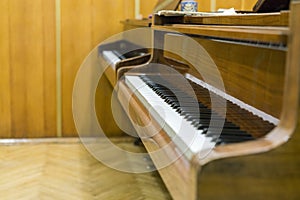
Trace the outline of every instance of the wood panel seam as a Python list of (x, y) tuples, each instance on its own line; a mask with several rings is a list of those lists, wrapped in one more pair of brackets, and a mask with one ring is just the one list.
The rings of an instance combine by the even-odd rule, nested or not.
[(56, 22), (55, 21), (56, 25), (56, 96), (57, 104), (56, 102), (57, 122), (57, 137), (62, 137), (62, 102), (61, 89), (62, 85), (61, 80), (61, 6), (61, 2), (60, 0), (56, 0), (55, 2)]

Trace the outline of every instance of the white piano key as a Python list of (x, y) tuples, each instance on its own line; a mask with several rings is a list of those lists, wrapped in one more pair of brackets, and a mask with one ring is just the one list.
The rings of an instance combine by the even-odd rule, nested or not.
[(103, 51), (102, 53), (104, 58), (109, 61), (111, 62), (113, 70), (114, 68), (115, 70), (115, 66), (120, 60), (121, 62), (121, 59), (111, 51)]

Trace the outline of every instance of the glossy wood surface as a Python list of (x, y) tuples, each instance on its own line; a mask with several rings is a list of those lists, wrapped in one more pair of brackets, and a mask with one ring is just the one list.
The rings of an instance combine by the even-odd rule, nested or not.
[[(255, 90), (249, 93), (255, 96), (260, 93), (258, 87), (253, 87), (250, 82), (257, 81), (258, 84), (261, 75), (262, 84), (267, 84), (265, 89), (270, 90), (264, 94), (270, 98), (263, 101), (267, 104), (276, 96), (281, 99), (276, 106), (270, 104), (269, 108), (274, 111), (277, 110), (276, 116), (280, 118), (279, 125), (264, 137), (256, 141), (244, 143), (220, 146), (216, 147), (207, 157), (200, 159), (198, 154), (192, 161), (189, 169), (182, 173), (188, 173), (194, 170), (199, 170), (198, 176), (194, 177), (198, 183), (198, 189), (193, 191), (193, 185), (191, 185), (190, 192), (195, 194), (197, 199), (299, 199), (300, 195), (298, 188), (300, 181), (300, 175), (299, 170), (300, 162), (298, 154), (300, 150), (299, 145), (300, 122), (298, 117), (300, 112), (299, 107), (299, 82), (300, 72), (298, 51), (300, 51), (299, 23), (300, 3), (294, 3), (292, 6), (292, 13), (290, 17), (290, 28), (285, 30), (286, 40), (288, 51), (280, 50), (276, 53), (272, 50), (268, 53), (259, 53), (258, 47), (249, 45), (250, 53), (243, 56), (248, 59), (253, 56), (257, 51), (259, 57), (269, 54), (267, 64), (271, 59), (273, 63), (268, 67), (264, 64), (265, 67), (254, 69), (259, 71), (252, 73), (247, 70), (243, 71), (244, 65), (236, 65), (226, 60), (231, 57), (230, 53), (233, 52), (238, 55), (242, 47), (237, 48), (236, 52), (230, 48), (223, 48), (230, 54), (223, 52), (226, 57), (219, 58), (220, 54), (217, 47), (209, 53), (216, 53), (214, 57), (221, 68), (228, 64), (232, 69), (223, 71), (228, 75), (228, 81), (236, 82), (236, 86), (232, 85), (228, 89), (236, 88), (237, 85), (243, 85), (242, 80), (248, 79), (251, 74), (256, 78), (245, 85), (249, 88), (256, 88)], [(177, 192), (176, 185), (181, 185), (183, 180), (190, 180), (193, 184), (193, 178), (189, 179), (177, 179), (178, 175), (170, 169), (170, 174), (160, 171), (165, 182), (174, 199), (193, 198), (193, 195), (184, 197)], [(169, 141), (168, 139), (161, 141), (152, 136), (151, 141), (144, 140), (144, 144), (150, 149), (159, 147), (162, 144)], [(142, 119), (141, 112), (131, 115), (132, 117)], [(236, 62), (242, 64), (242, 56), (236, 56)], [(238, 73), (248, 75), (247, 77), (241, 78), (235, 77)], [(248, 90), (244, 91), (245, 98), (250, 99), (254, 97), (247, 96)], [(279, 93), (273, 92), (274, 88), (281, 88)], [(253, 62), (249, 67), (257, 66)], [(200, 43), (202, 39), (196, 39)], [(225, 86), (227, 81), (225, 75)], [(267, 81), (263, 78), (269, 77)], [(169, 181), (176, 174), (176, 177)], [(211, 45), (206, 44), (208, 48)], [(264, 47), (261, 51), (265, 51)], [(278, 57), (280, 61), (276, 60)], [(175, 167), (176, 163), (172, 166)]]
[[(193, 199), (195, 194), (190, 192), (191, 191), (195, 190), (196, 184), (194, 177), (196, 171), (192, 168), (192, 164), (183, 156), (180, 156), (178, 150), (169, 137), (154, 119), (149, 112), (136, 97), (123, 81), (118, 82), (118, 97), (122, 106), (125, 108), (125, 111), (131, 121), (143, 143), (160, 174), (164, 182), (175, 199)], [(139, 127), (148, 127), (145, 129), (139, 130)]]
[(300, 121), (299, 117), (300, 111), (300, 103), (299, 99), (300, 95), (299, 85), (300, 75), (299, 58), (298, 53), (300, 49), (300, 39), (299, 35), (300, 27), (298, 22), (300, 7), (299, 2), (292, 4), (292, 13), (287, 56), (285, 75), (284, 95), (283, 104), (283, 110), (281, 116), (281, 120), (277, 130), (265, 138), (273, 141), (276, 147), (270, 151), (258, 154), (213, 161), (204, 166), (199, 173), (198, 180), (198, 199), (219, 199), (225, 197), (231, 199), (299, 199), (300, 195), (299, 189), (300, 179), (299, 167), (300, 165), (300, 160), (298, 155), (300, 151), (299, 145), (300, 137)]
[[(248, 104), (273, 116), (279, 118), (281, 111), (282, 103), (286, 55), (286, 50), (283, 48), (270, 48), (258, 45), (252, 45), (249, 43), (243, 43), (227, 42), (226, 39), (222, 40), (218, 40), (202, 38), (195, 35), (189, 36), (199, 44), (198, 49), (187, 49), (183, 59), (177, 54), (181, 48), (186, 46), (186, 37), (171, 34), (166, 36), (166, 48), (173, 52), (173, 54), (165, 53), (177, 59), (194, 60), (195, 66), (190, 65), (189, 73), (202, 80), (211, 80), (210, 84), (216, 87), (220, 87), (217, 82), (219, 80), (218, 72), (222, 79), (226, 93)], [(204, 61), (212, 59), (213, 63)], [(195, 52), (200, 52), (194, 57)], [(215, 70), (217, 68), (217, 75)]]
[(140, 20), (132, 19), (127, 19), (120, 22), (123, 24), (123, 29), (124, 31), (137, 28), (141, 28), (150, 27), (152, 23), (152, 20), (150, 19), (144, 19)]
[[(273, 116), (279, 118), (281, 112), (284, 80), (284, 66), (286, 54), (285, 50), (262, 48), (258, 46), (252, 46), (245, 44), (230, 44), (221, 41), (219, 42), (209, 41), (200, 39), (196, 39), (209, 54), (218, 68), (222, 78), (227, 95), (228, 94), (248, 104)], [(210, 72), (209, 66), (202, 66), (197, 70), (206, 70), (208, 74)], [(198, 77), (199, 77), (199, 73), (193, 73)], [(205, 54), (201, 56), (205, 58)]]
[[(126, 114), (120, 104), (116, 96), (116, 92), (114, 87), (108, 79), (107, 76), (104, 75), (100, 78), (95, 96), (95, 103), (96, 101), (95, 108), (97, 117), (99, 124), (106, 135), (110, 137), (121, 136), (125, 136), (127, 133), (131, 135), (135, 135), (135, 131)], [(93, 136), (92, 132), (87, 136)]]
[(181, 33), (193, 35), (205, 36), (219, 38), (223, 38), (235, 40), (243, 40), (257, 42), (275, 43), (279, 44), (283, 44), (283, 45), (287, 43), (287, 39), (288, 29), (285, 27), (255, 27), (249, 26), (251, 27), (233, 26), (224, 26), (220, 25), (215, 26), (205, 25), (204, 26), (198, 25), (193, 25), (175, 24), (171, 26), (154, 26), (154, 29), (159, 30), (168, 30)]
[[(299, 116), (299, 79), (300, 75), (299, 70), (299, 57), (296, 52), (299, 52), (300, 44), (300, 38), (298, 37), (300, 29), (297, 20), (299, 17), (300, 3), (293, 3), (291, 12), (292, 12), (288, 44), (288, 52), (286, 56), (285, 69), (285, 76), (282, 112), (280, 116), (281, 121), (276, 129), (275, 129), (264, 138), (257, 142), (256, 146), (250, 146), (247, 144), (229, 148), (224, 147), (219, 147), (215, 149), (216, 155), (211, 154), (199, 163), (206, 163), (199, 172), (198, 179), (198, 199), (218, 199), (222, 198), (235, 199), (263, 199), (267, 198), (274, 199), (299, 199), (300, 195), (298, 188), (300, 181), (299, 165), (300, 161), (298, 155), (300, 150), (299, 145), (299, 129), (300, 125)], [(213, 157), (217, 158), (218, 155), (225, 158), (213, 161), (208, 157)], [(236, 150), (240, 151), (240, 155), (249, 154), (248, 156), (240, 156)], [(218, 153), (224, 150), (223, 155)], [(230, 155), (235, 157), (228, 158)]]

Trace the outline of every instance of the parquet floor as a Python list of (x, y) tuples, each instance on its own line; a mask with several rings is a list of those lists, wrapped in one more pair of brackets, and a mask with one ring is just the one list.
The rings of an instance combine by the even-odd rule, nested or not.
[[(119, 200), (131, 200), (156, 199), (160, 200), (171, 199), (161, 180), (156, 172), (141, 174), (124, 173), (107, 167), (92, 157), (78, 140), (51, 141), (45, 142), (41, 139), (36, 142), (17, 143), (9, 144), (0, 141), (0, 200), (20, 200), (18, 199), (43, 200), (51, 199), (60, 200)], [(132, 148), (136, 151), (142, 151), (142, 147), (134, 146), (131, 141), (118, 141), (125, 147)]]

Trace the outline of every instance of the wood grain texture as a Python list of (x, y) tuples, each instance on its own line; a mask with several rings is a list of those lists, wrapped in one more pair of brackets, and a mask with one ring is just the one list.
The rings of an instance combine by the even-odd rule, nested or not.
[[(1, 47), (0, 51), (1, 61), (1, 76), (0, 83), (1, 94), (0, 137), (4, 138), (13, 137), (51, 137), (56, 136), (56, 128), (55, 57), (55, 2), (47, 0), (45, 1), (35, 0), (29, 3), (28, 2), (12, 1), (3, 0), (1, 3), (0, 24), (2, 28), (0, 32)], [(88, 0), (90, 1), (75, 1), (61, 0), (62, 14), (62, 66), (63, 122), (63, 128), (64, 136), (71, 136), (76, 135), (76, 131), (74, 127), (71, 108), (71, 97), (73, 84), (76, 72), (84, 58), (93, 47), (97, 44), (113, 34), (121, 31), (120, 21), (134, 16), (134, 5), (132, 1), (126, 0), (119, 0), (116, 2), (106, 0), (102, 1)], [(153, 8), (156, 1), (147, 1), (143, 0), (141, 3), (141, 13), (146, 17)], [(204, 1), (200, 1), (201, 5)]]
[[(270, 144), (264, 144), (266, 149), (258, 154), (221, 159), (210, 162), (203, 166), (198, 176), (198, 199), (218, 199), (222, 198), (231, 199), (299, 199), (300, 195), (298, 188), (300, 181), (300, 175), (299, 171), (300, 161), (298, 156), (300, 149), (298, 144), (300, 139), (299, 98), (300, 93), (299, 86), (300, 73), (299, 68), (299, 58), (298, 54), (300, 47), (300, 40), (299, 35), (300, 27), (298, 22), (300, 6), (300, 3), (292, 3), (290, 22), (290, 32), (288, 42), (288, 51), (286, 56), (285, 69), (285, 77), (283, 99), (283, 108), (278, 127), (268, 134), (262, 141), (266, 140)], [(233, 152), (234, 148), (227, 148), (228, 153)], [(245, 144), (240, 147), (247, 149), (247, 144)], [(221, 147), (217, 147), (214, 151), (220, 151)], [(248, 150), (252, 152), (255, 148), (253, 148)]]
[(253, 7), (257, 1), (258, 0), (242, 0), (242, 5), (241, 10), (243, 10), (252, 11)]
[(229, 199), (294, 199), (299, 199), (300, 196), (298, 188), (300, 181), (299, 167), (300, 163), (298, 154), (299, 152), (299, 127), (295, 132), (291, 140), (286, 144), (270, 152), (261, 154), (214, 161), (203, 167), (198, 179), (198, 195), (199, 199), (219, 199), (225, 197)]
[(137, 20), (135, 19), (127, 19), (120, 22), (123, 24), (123, 29), (124, 31), (137, 28), (141, 28), (150, 27), (152, 22), (152, 20), (150, 19)]
[(8, 4), (8, 0), (0, 2), (0, 27), (3, 27), (0, 32), (0, 41), (1, 46), (0, 51), (0, 77), (1, 75), (0, 82), (0, 89), (1, 93), (0, 102), (0, 108), (1, 112), (0, 117), (1, 137), (10, 137), (11, 135), (11, 108), (10, 75), (10, 54), (9, 56), (10, 48), (10, 44), (9, 39), (10, 41), (9, 28), (9, 19), (8, 10), (9, 6)]
[[(252, 45), (245, 43), (229, 43), (225, 40), (210, 40), (201, 38), (194, 35), (192, 38), (199, 44), (198, 49), (186, 49), (184, 56), (185, 61), (189, 60), (198, 64), (190, 67), (189, 73), (202, 80), (205, 74), (206, 81), (211, 81), (210, 84), (219, 87), (218, 82), (219, 79), (218, 74), (219, 72), (223, 82), (226, 93), (252, 106), (278, 118), (281, 112), (283, 92), (284, 79), (286, 56), (286, 51), (283, 49), (266, 48), (261, 46)], [(166, 35), (166, 42), (165, 47), (174, 53), (181, 52), (181, 48), (186, 46), (185, 38), (181, 36), (175, 36), (171, 34)], [(179, 55), (170, 54), (173, 58), (182, 59)], [(204, 62), (212, 58), (213, 62)], [(247, 92), (244, 92), (246, 88)]]
[(141, 3), (140, 10), (141, 15), (142, 13), (143, 18), (148, 18), (149, 15), (153, 13), (152, 12), (157, 2), (157, 1), (141, 0), (140, 1), (140, 5)]
[(63, 126), (62, 128), (63, 136), (76, 136), (77, 134), (74, 125), (72, 113), (72, 93), (74, 80), (77, 72), (82, 62), (92, 49), (102, 41), (115, 34), (121, 31), (122, 27), (120, 23), (125, 17), (124, 1), (120, 0), (112, 2), (108, 0), (102, 1), (91, 0), (85, 1), (81, 1), (77, 0), (73, 1), (69, 0), (61, 0), (62, 18), (62, 96), (62, 122)]
[(1, 132), (0, 137), (42, 137), (55, 136), (56, 129), (55, 120), (55, 52), (54, 2), (49, 1), (44, 1), (36, 0), (29, 3), (21, 3), (18, 1), (6, 1), (2, 2), (1, 11), (1, 42), (1, 55), (2, 59), (1, 68), (1, 78), (3, 82), (1, 93), (1, 99), (3, 99), (3, 112), (1, 112)]
[(127, 19), (134, 19), (135, 15), (134, 8), (134, 1), (130, 0), (124, 0), (124, 8), (123, 6), (124, 14), (124, 19), (122, 20)]
[[(239, 44), (231, 44), (220, 41), (212, 41), (196, 38), (196, 40), (207, 52), (217, 66), (225, 86), (226, 93), (246, 103), (275, 117), (279, 118), (281, 112), (284, 80), (284, 66), (286, 59), (286, 53), (284, 50), (263, 48)], [(199, 73), (190, 72), (201, 79), (198, 74), (205, 69), (207, 74), (210, 71), (209, 66), (202, 65), (197, 67)], [(207, 55), (198, 55), (204, 58)], [(211, 85), (215, 85), (213, 81)], [(212, 77), (216, 75), (211, 74)], [(248, 91), (245, 93), (245, 89)]]
[(236, 26), (240, 25), (261, 26), (288, 26), (289, 22), (288, 21), (288, 17), (289, 11), (284, 11), (286, 12), (276, 13), (270, 13), (250, 14), (239, 14), (227, 16), (222, 16), (192, 17), (188, 17), (190, 16), (185, 17), (185, 23), (194, 24), (198, 24), (219, 25), (229, 25)]
[(227, 27), (221, 26), (212, 26), (206, 25), (202, 26), (194, 25), (186, 25), (176, 24), (174, 25), (165, 27), (163, 26), (154, 26), (154, 29), (159, 30), (167, 30), (184, 33), (185, 34), (205, 36), (220, 38), (240, 40), (244, 40), (248, 41), (259, 42), (271, 43), (284, 44), (284, 46), (287, 42), (287, 38), (288, 30), (287, 28), (276, 28), (276, 27), (268, 29), (263, 27), (264, 28), (258, 27), (253, 27), (231, 26)]
[(39, 137), (51, 137), (56, 136), (56, 116), (57, 112), (56, 107), (57, 102), (56, 101), (56, 87), (55, 83), (56, 77), (56, 68), (54, 67), (56, 64), (55, 59), (56, 61), (56, 46), (55, 42), (56, 38), (55, 33), (55, 5), (53, 1), (48, 0), (43, 2), (42, 12), (46, 15), (43, 18), (43, 29), (44, 36), (43, 34), (44, 44), (43, 49), (44, 61), (43, 59), (44, 70), (42, 75), (44, 80), (43, 81), (44, 86), (43, 90), (44, 94), (44, 119), (45, 117), (44, 131), (40, 133)]
[(210, 12), (211, 10), (211, 1), (207, 1), (197, 0), (198, 4), (198, 11), (203, 12)]
[[(250, 51), (241, 51), (240, 47), (235, 50), (229, 46), (225, 47), (223, 53), (218, 52), (219, 46), (216, 46), (210, 53), (214, 54), (219, 66), (223, 66), (228, 65), (229, 69), (223, 72), (228, 74), (228, 80), (241, 84), (240, 80), (248, 79), (249, 76), (254, 78), (258, 85), (253, 85), (249, 84), (247, 88), (254, 88), (254, 92), (248, 92), (253, 96), (248, 96), (250, 99), (256, 95), (261, 85), (265, 84), (270, 91), (263, 95), (269, 99), (264, 102), (270, 102), (274, 96), (280, 97), (283, 104), (282, 110), (275, 115), (281, 119), (277, 128), (272, 131), (263, 138), (253, 142), (230, 145), (218, 146), (202, 161), (195, 154), (195, 158), (199, 160), (199, 164), (202, 168), (198, 176), (198, 188), (197, 192), (198, 199), (299, 199), (300, 195), (298, 188), (300, 181), (300, 175), (299, 170), (300, 162), (298, 154), (300, 150), (299, 145), (300, 132), (299, 107), (299, 81), (300, 73), (298, 52), (300, 47), (300, 39), (299, 35), (300, 27), (297, 21), (299, 19), (300, 3), (296, 3), (292, 8), (291, 25), (290, 29), (286, 32), (288, 49), (287, 54), (284, 50), (280, 52), (268, 52), (264, 50), (260, 51), (254, 47), (247, 47)], [(180, 183), (176, 178), (172, 179), (175, 173), (163, 178), (172, 194), (180, 199), (181, 195), (171, 189), (175, 182)], [(243, 63), (248, 63), (252, 56), (259, 58), (254, 60), (259, 63), (251, 63), (253, 72), (244, 69)], [(226, 61), (234, 51), (236, 56), (235, 60), (241, 65), (235, 69), (235, 65)], [(239, 73), (247, 75), (247, 77), (235, 79), (234, 75)], [(274, 95), (273, 88), (280, 88), (281, 92)], [(271, 59), (275, 63), (268, 65)], [(144, 117), (137, 114), (136, 116), (141, 119)], [(172, 183), (168, 181), (169, 178), (175, 181)], [(158, 146), (155, 143), (147, 146)], [(247, 92), (239, 91), (247, 96)], [(237, 86), (231, 86), (229, 90)], [(294, 126), (298, 126), (295, 131)], [(224, 54), (224, 60), (221, 58)]]
[(95, 103), (96, 101), (95, 108), (96, 112), (98, 121), (104, 133), (105, 134), (110, 137), (120, 136), (124, 136), (126, 133), (132, 135), (136, 135), (135, 131), (130, 122), (126, 114), (120, 104), (117, 98), (116, 93), (117, 88), (114, 88), (109, 81), (106, 76), (102, 76), (98, 84), (97, 90), (95, 96)]
[[(0, 145), (0, 164), (1, 168), (0, 177), (0, 185), (1, 199), (5, 200), (16, 199), (52, 199), (65, 200), (63, 199), (77, 200), (108, 199), (106, 200), (124, 199), (129, 200), (133, 199), (166, 200), (171, 199), (157, 172), (153, 172), (142, 174), (125, 173), (108, 167), (96, 160), (84, 147), (79, 140), (75, 141), (70, 141), (63, 140), (62, 142), (57, 141), (50, 142), (38, 140), (38, 143), (34, 142), (30, 143), (10, 145)], [(140, 153), (145, 151), (143, 147), (139, 146), (133, 146), (133, 139), (115, 139), (113, 142), (125, 150)], [(96, 147), (99, 140), (95, 139), (93, 142)]]
[[(194, 199), (196, 194), (189, 191), (195, 191), (196, 183), (194, 178), (196, 172), (187, 158), (181, 155), (180, 156), (178, 149), (166, 132), (160, 126), (151, 115), (149, 111), (138, 99), (127, 86), (123, 81), (119, 83), (118, 97), (122, 106), (124, 107), (129, 104), (129, 108), (125, 110), (126, 113), (130, 119), (142, 141), (146, 149), (150, 154), (151, 158), (168, 189), (174, 199)], [(144, 127), (141, 130), (140, 127)]]

